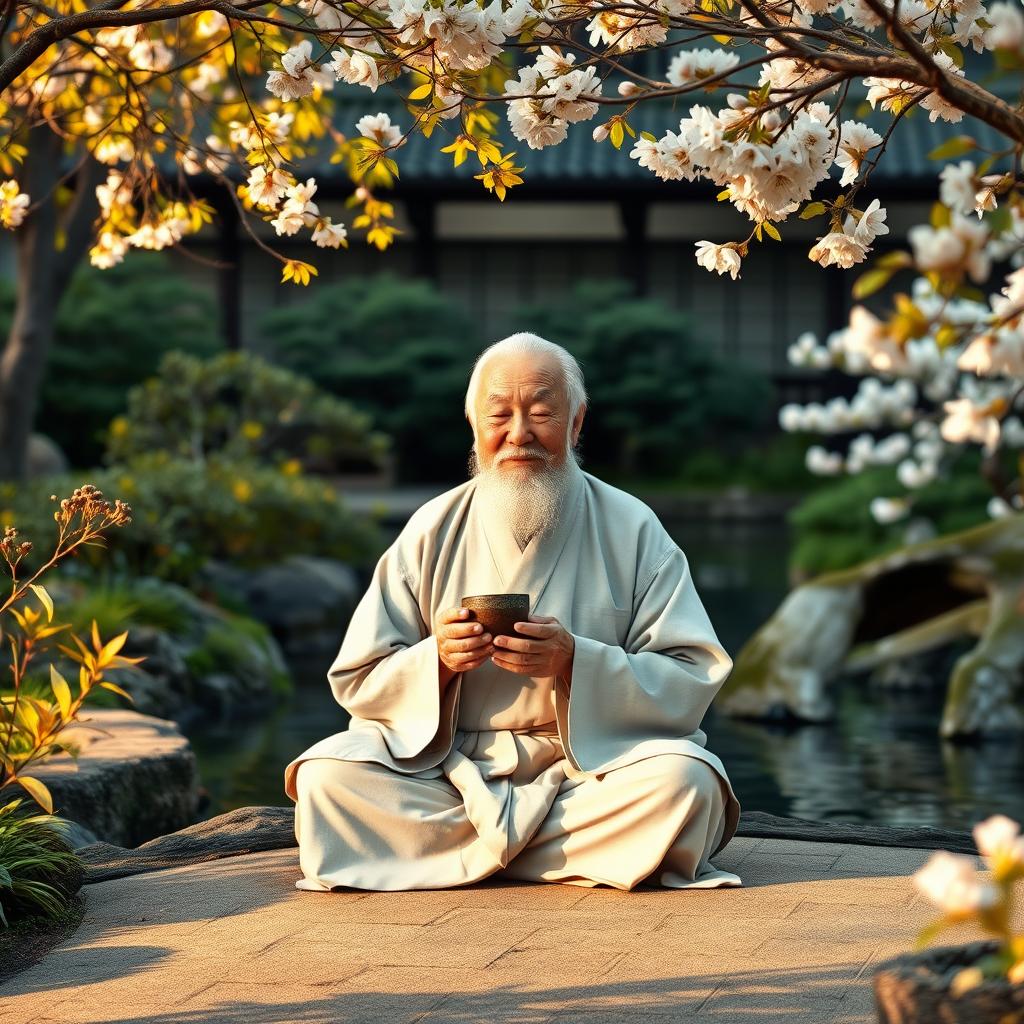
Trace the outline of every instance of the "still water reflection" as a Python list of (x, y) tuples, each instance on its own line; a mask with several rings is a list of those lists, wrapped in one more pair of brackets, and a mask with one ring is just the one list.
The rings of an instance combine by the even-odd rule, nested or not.
[[(722, 757), (744, 809), (817, 819), (968, 828), (987, 814), (1000, 811), (1024, 821), (1024, 744), (1003, 739), (966, 747), (943, 742), (937, 736), (942, 689), (902, 693), (867, 687), (862, 681), (850, 680), (842, 689), (835, 723), (797, 726), (736, 721), (710, 713), (705, 722), (709, 746)], [(327, 665), (312, 665), (301, 672), (294, 697), (266, 718), (189, 730), (209, 799), (206, 817), (246, 804), (290, 804), (282, 789), (282, 766), (313, 742), (346, 726), (346, 714), (333, 700), (324, 677)], [(688, 556), (701, 597), (723, 644), (733, 655), (758, 626), (770, 616), (786, 592), (787, 529), (782, 523), (665, 522)]]

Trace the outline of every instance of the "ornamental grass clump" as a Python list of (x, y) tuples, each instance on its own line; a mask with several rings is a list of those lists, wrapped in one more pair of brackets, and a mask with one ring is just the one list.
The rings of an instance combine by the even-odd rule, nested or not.
[(988, 980), (1001, 980), (1024, 985), (1024, 932), (1014, 933), (1014, 902), (1017, 883), (1024, 878), (1024, 838), (1017, 823), (1002, 815), (995, 815), (976, 825), (973, 831), (975, 842), (991, 873), (991, 879), (984, 879), (975, 868), (974, 858), (942, 851), (937, 852), (912, 876), (915, 886), (944, 912), (941, 919), (923, 929), (918, 938), (917, 948), (927, 946), (944, 927), (973, 920), (998, 940), (994, 952), (959, 970), (951, 982), (951, 994), (960, 995)]
[[(5, 645), (12, 687), (0, 690), (0, 793), (17, 784), (47, 813), (28, 813), (20, 809), (24, 799), (17, 796), (0, 806), (0, 926), (9, 927), (15, 920), (35, 916), (58, 918), (80, 885), (83, 868), (62, 835), (69, 823), (54, 816), (52, 795), (43, 782), (28, 773), (32, 766), (56, 752), (78, 753), (73, 744), (61, 739), (61, 733), (76, 717), (85, 699), (100, 686), (132, 699), (120, 687), (102, 678), (106, 670), (142, 661), (119, 656), (127, 632), (104, 644), (93, 620), (90, 647), (72, 633), (73, 648), (56, 641), (70, 626), (53, 623), (53, 600), (39, 580), (56, 565), (85, 546), (104, 547), (104, 531), (131, 523), (131, 507), (118, 499), (112, 505), (95, 486), (87, 483), (62, 500), (53, 515), (58, 534), (52, 553), (25, 579), (18, 578), (33, 545), (10, 526), (5, 525), (0, 550), (11, 578), (10, 592), (0, 603), (0, 637)], [(44, 698), (32, 684), (28, 672), (36, 660), (45, 657), (54, 646), (79, 665), (78, 696), (53, 662), (49, 663), (49, 688)], [(24, 602), (32, 594), (42, 610)]]
[(69, 823), (50, 814), (27, 814), (19, 809), (23, 798), (16, 798), (0, 807), (0, 926), (9, 927), (17, 920), (30, 916), (57, 917), (80, 886), (82, 874), (81, 863), (63, 839)]

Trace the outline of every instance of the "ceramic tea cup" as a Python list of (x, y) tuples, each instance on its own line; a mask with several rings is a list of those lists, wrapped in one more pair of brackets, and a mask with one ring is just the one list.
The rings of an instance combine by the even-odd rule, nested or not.
[(501, 635), (508, 636), (521, 636), (514, 629), (514, 623), (527, 621), (529, 617), (529, 603), (530, 599), (528, 594), (491, 594), (485, 595), (464, 596), (461, 600), (461, 606), (471, 610), (471, 619), (481, 623), (486, 631), (493, 637)]

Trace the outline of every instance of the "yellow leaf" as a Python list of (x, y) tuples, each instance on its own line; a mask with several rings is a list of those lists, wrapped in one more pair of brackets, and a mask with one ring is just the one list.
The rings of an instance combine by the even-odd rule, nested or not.
[(928, 159), (935, 160), (947, 159), (964, 155), (977, 147), (977, 143), (971, 136), (959, 135), (949, 139), (937, 147), (931, 150), (927, 155)]
[(109, 681), (102, 681), (100, 684), (101, 687), (116, 693), (124, 697), (130, 701), (134, 702), (132, 696), (119, 686)]
[(621, 121), (616, 121), (610, 131), (610, 138), (615, 148), (619, 149), (623, 143), (624, 137), (624, 129)]
[(103, 645), (99, 635), (98, 626), (95, 617), (92, 621), (91, 635), (95, 651), (100, 651)]
[(936, 201), (932, 206), (929, 220), (932, 227), (936, 229), (948, 226), (951, 222), (951, 214), (949, 208), (940, 202)]
[(128, 636), (128, 632), (126, 631), (121, 634), (110, 641), (103, 647), (99, 654), (98, 661), (101, 666), (107, 664), (122, 648)]
[(54, 607), (51, 597), (42, 585), (31, 584), (30, 587), (46, 610), (47, 614), (47, 621), (52, 622)]
[(19, 776), (15, 779), (36, 801), (47, 813), (53, 814), (53, 800), (49, 790), (40, 780), (27, 776)]
[(70, 718), (72, 701), (70, 686), (55, 666), (51, 663), (50, 668), (51, 686), (56, 697), (60, 708), (62, 717), (66, 720)]
[(433, 84), (430, 80), (414, 89), (408, 96), (408, 100), (417, 100), (422, 99), (430, 95), (432, 91)]
[(39, 716), (35, 708), (26, 699), (20, 699), (16, 705), (15, 717), (16, 721), (20, 721), (25, 728), (34, 738), (38, 735), (40, 723)]
[(764, 228), (768, 235), (777, 241), (781, 241), (781, 236), (777, 229), (769, 222), (764, 222)]
[(873, 268), (860, 275), (853, 284), (852, 291), (853, 296), (859, 299), (867, 297), (886, 285), (892, 276), (894, 270), (887, 268)]

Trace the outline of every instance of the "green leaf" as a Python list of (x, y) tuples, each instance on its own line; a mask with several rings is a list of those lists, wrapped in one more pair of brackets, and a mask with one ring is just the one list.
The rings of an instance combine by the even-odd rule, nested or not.
[(1004, 205), (994, 210), (986, 211), (986, 219), (993, 233), (997, 235), (1004, 233), (1012, 228), (1013, 218), (1010, 209)]
[(39, 780), (29, 776), (18, 776), (14, 781), (20, 784), (47, 813), (53, 814), (53, 802), (51, 793), (45, 785)]
[(43, 586), (31, 583), (30, 587), (43, 606), (47, 613), (47, 621), (52, 622), (54, 607), (51, 597)]
[(953, 42), (951, 38), (944, 38), (939, 43), (940, 49), (950, 57), (959, 69), (963, 69), (964, 65), (964, 57), (963, 52), (960, 47)]
[(61, 714), (65, 721), (69, 719), (71, 714), (72, 697), (70, 687), (65, 679), (51, 662), (50, 668), (51, 686), (57, 699)]
[(952, 158), (964, 155), (977, 147), (977, 143), (971, 136), (961, 135), (949, 139), (933, 149), (927, 155), (930, 160), (940, 160)]
[(640, 131), (640, 137), (648, 141), (656, 143), (658, 141), (656, 136), (651, 132), (646, 130)]
[(858, 277), (852, 287), (852, 294), (856, 299), (861, 299), (876, 292), (888, 283), (894, 271), (886, 268), (873, 268)]
[(997, 153), (989, 156), (978, 166), (976, 173), (980, 178), (988, 172), (1000, 155)]

